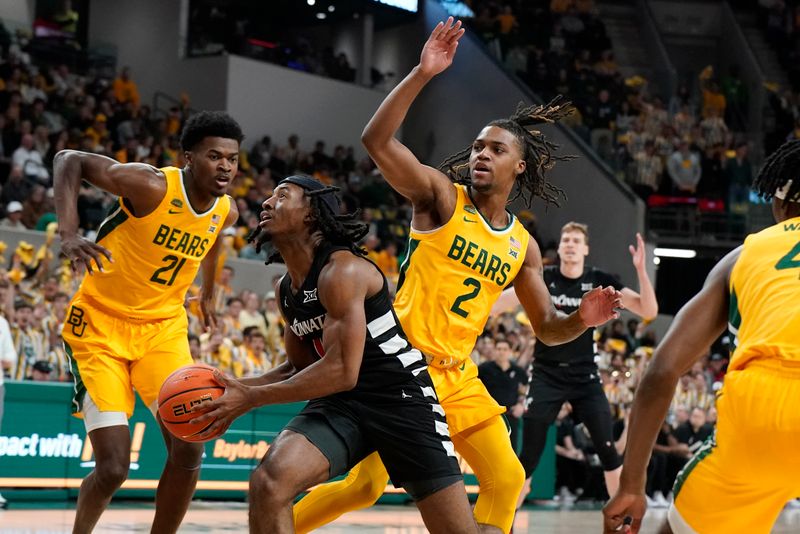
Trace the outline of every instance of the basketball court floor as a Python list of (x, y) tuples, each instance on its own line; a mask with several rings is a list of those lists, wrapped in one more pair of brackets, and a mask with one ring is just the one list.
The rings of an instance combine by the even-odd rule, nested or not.
[[(334, 523), (315, 532), (329, 534), (423, 534), (427, 532), (414, 506), (376, 506), (363, 511), (346, 514)], [(529, 507), (519, 514), (515, 523), (515, 534), (529, 533), (542, 534), (572, 534), (601, 533), (601, 515), (598, 509), (545, 507)], [(74, 503), (38, 505), (29, 502), (16, 508), (12, 503), (9, 510), (0, 510), (0, 534), (69, 534), (74, 516)], [(194, 502), (179, 532), (183, 534), (247, 532), (247, 510), (243, 503)], [(153, 512), (152, 506), (136, 503), (118, 503), (106, 512), (95, 530), (95, 534), (148, 533)], [(800, 532), (800, 510), (785, 510), (773, 532), (782, 534)], [(665, 509), (649, 510), (641, 532), (645, 534), (656, 532), (666, 513)]]

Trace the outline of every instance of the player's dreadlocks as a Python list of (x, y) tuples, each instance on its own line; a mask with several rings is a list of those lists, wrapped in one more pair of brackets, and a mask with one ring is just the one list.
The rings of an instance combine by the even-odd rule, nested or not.
[[(567, 199), (563, 190), (547, 181), (546, 172), (553, 168), (556, 162), (569, 160), (575, 157), (571, 155), (555, 155), (554, 152), (559, 146), (546, 139), (545, 135), (533, 127), (545, 123), (554, 123), (572, 113), (575, 109), (570, 102), (564, 101), (560, 95), (544, 105), (526, 107), (523, 103), (519, 104), (515, 113), (510, 118), (492, 121), (488, 125), (502, 128), (512, 133), (517, 138), (522, 154), (522, 158), (526, 163), (526, 170), (517, 177), (517, 193), (510, 201), (521, 197), (529, 207), (534, 197), (540, 197), (546, 202), (558, 206), (560, 198)], [(471, 184), (468, 168), (472, 145), (448, 157), (439, 167), (454, 183)]]
[[(767, 158), (753, 184), (753, 189), (766, 200), (771, 200), (779, 190), (778, 196), (782, 195), (785, 201), (800, 202), (800, 175), (798, 171), (800, 167), (800, 140), (796, 139), (786, 142)], [(782, 191), (790, 183), (788, 190)]]
[[(304, 194), (310, 198), (311, 215), (316, 224), (314, 229), (321, 232), (324, 240), (331, 244), (345, 246), (358, 255), (365, 256), (368, 252), (357, 244), (368, 233), (369, 227), (367, 223), (358, 220), (359, 211), (349, 214), (336, 214), (333, 207), (339, 202), (334, 195), (340, 188), (333, 186), (326, 186), (312, 191), (304, 187)], [(247, 240), (255, 244), (256, 250), (259, 254), (264, 244), (269, 242), (271, 235), (262, 232), (259, 225), (248, 235)], [(268, 250), (268, 256), (265, 263), (269, 264), (281, 260), (279, 252), (271, 246)]]

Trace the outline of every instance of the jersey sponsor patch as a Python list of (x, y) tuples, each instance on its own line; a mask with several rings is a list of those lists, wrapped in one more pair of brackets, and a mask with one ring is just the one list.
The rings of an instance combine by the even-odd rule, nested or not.
[(171, 205), (177, 208), (183, 208), (183, 201), (177, 198), (173, 198), (170, 202), (170, 206)]
[(318, 290), (318, 288), (314, 288), (313, 290), (304, 290), (304, 298), (303, 303), (306, 303), (318, 300), (317, 294)]
[(593, 284), (591, 283), (581, 283), (581, 291), (589, 291), (593, 289)]
[(463, 208), (467, 213), (473, 214), (477, 214), (477, 212), (474, 206), (466, 204)]

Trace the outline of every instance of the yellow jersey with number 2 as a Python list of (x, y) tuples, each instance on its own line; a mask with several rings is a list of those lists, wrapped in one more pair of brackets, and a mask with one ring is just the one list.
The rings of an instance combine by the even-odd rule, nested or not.
[(453, 184), (458, 195), (454, 213), (446, 224), (432, 231), (421, 231), (411, 228), (408, 253), (401, 267), (394, 308), (406, 334), (413, 345), (431, 358), (430, 366), (448, 368), (468, 358), (487, 321), (491, 307), (504, 289), (514, 280), (523, 263), (530, 235), (514, 215), (508, 212), (508, 225), (503, 228), (493, 228), (484, 218), (471, 199), (466, 186)]
[(171, 318), (183, 313), (185, 295), (196, 276), (201, 262), (213, 245), (229, 213), (231, 199), (227, 195), (217, 198), (209, 209), (202, 213), (196, 213), (189, 201), (184, 184), (184, 172), (180, 168), (169, 167), (160, 169), (166, 177), (167, 191), (157, 208), (144, 217), (137, 217), (132, 214), (123, 198), (119, 199), (98, 229), (96, 242), (111, 251), (115, 262), (104, 261), (104, 271), (85, 276), (78, 293), (108, 313), (127, 320), (142, 321), (153, 321)]

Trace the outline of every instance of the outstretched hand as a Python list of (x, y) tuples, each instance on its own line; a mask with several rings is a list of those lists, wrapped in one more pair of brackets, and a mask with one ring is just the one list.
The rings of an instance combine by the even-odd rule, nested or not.
[(597, 287), (584, 294), (579, 309), (579, 314), (584, 324), (588, 327), (593, 327), (601, 325), (608, 321), (619, 317), (619, 310), (623, 309), (622, 298), (622, 293), (610, 286), (604, 288)]
[(632, 261), (635, 268), (639, 271), (645, 268), (646, 258), (646, 253), (645, 244), (641, 234), (637, 232), (636, 237), (636, 247), (629, 245), (629, 251), (632, 256)]
[(439, 22), (432, 32), (425, 44), (421, 53), (420, 62), (420, 70), (424, 73), (430, 76), (434, 76), (446, 70), (452, 63), (458, 44), (459, 39), (464, 35), (465, 31), (461, 26), (461, 21), (454, 22), (453, 17), (449, 17), (446, 22)]
[(103, 258), (104, 256), (109, 262), (113, 262), (112, 254), (109, 250), (79, 235), (63, 238), (62, 236), (61, 245), (61, 251), (69, 260), (73, 272), (81, 272), (84, 267), (90, 275), (94, 275), (93, 261), (100, 273), (104, 271)]
[(250, 401), (247, 391), (248, 387), (235, 379), (227, 377), (215, 369), (213, 377), (221, 385), (225, 387), (225, 393), (220, 397), (212, 401), (205, 401), (192, 409), (192, 413), (200, 414), (189, 422), (192, 424), (211, 423), (203, 432), (196, 436), (201, 439), (206, 439), (216, 434), (220, 434), (227, 430), (233, 421), (254, 407)]
[(635, 534), (639, 532), (641, 525), (642, 519), (646, 511), (646, 500), (644, 494), (624, 493), (620, 491), (609, 501), (603, 509), (604, 524), (603, 529), (603, 534), (610, 534), (620, 532)]

